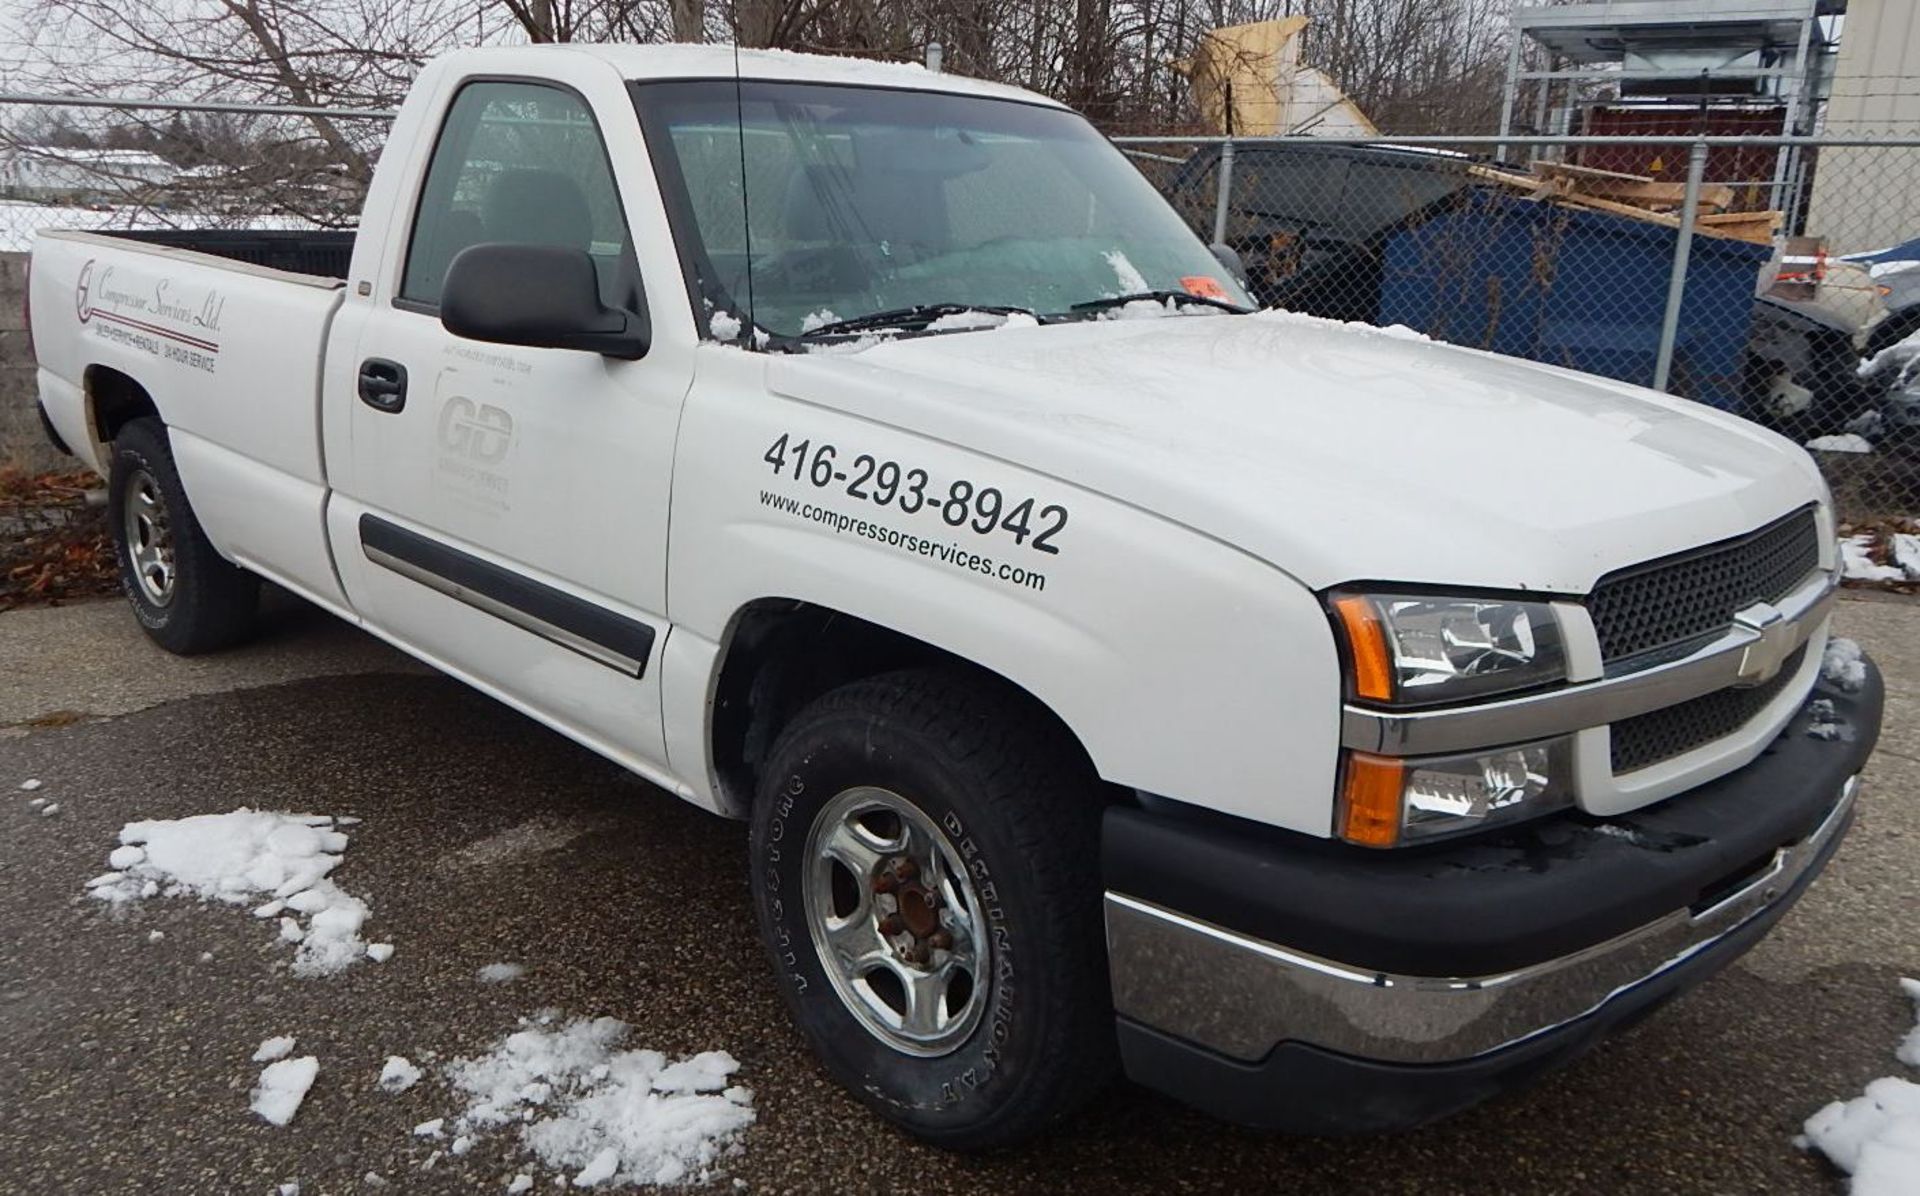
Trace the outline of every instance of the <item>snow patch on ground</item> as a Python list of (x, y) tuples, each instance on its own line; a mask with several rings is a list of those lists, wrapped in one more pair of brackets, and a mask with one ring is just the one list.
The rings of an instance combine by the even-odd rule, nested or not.
[(402, 1056), (389, 1056), (385, 1062), (377, 1080), (378, 1086), (384, 1091), (391, 1093), (403, 1092), (412, 1087), (419, 1079), (422, 1073), (419, 1068)]
[(621, 1048), (631, 1027), (613, 1018), (577, 1019), (553, 1029), (554, 1014), (542, 1014), (499, 1042), (486, 1055), (457, 1060), (448, 1067), (448, 1078), (469, 1103), (454, 1123), (463, 1136), (516, 1126), (524, 1146), (549, 1167), (573, 1171), (572, 1187), (588, 1187), (612, 1181), (629, 1184), (666, 1185), (709, 1181), (722, 1157), (739, 1150), (739, 1136), (755, 1120), (751, 1090), (729, 1083), (739, 1064), (726, 1052), (705, 1052), (670, 1063), (660, 1051)]
[(497, 962), (483, 966), (477, 971), (476, 978), (483, 983), (494, 984), (508, 983), (521, 977), (525, 972), (525, 966), (516, 963), (506, 962)]
[(1874, 452), (1874, 445), (1863, 436), (1856, 433), (1844, 433), (1817, 437), (1806, 442), (1804, 447), (1810, 450), (1819, 451), (1863, 454)]
[(358, 932), (371, 911), (326, 878), (341, 861), (349, 839), (328, 816), (258, 812), (243, 807), (230, 813), (127, 823), (118, 834), (121, 846), (108, 856), (113, 870), (86, 883), (91, 896), (117, 905), (158, 895), (183, 896), (232, 904), (248, 904), (265, 894), (271, 899), (253, 912), (268, 918), (290, 911), (280, 922), (280, 938), (297, 946), (293, 970), (297, 976), (335, 973), (366, 954)]
[(1890, 552), (1895, 565), (1903, 570), (1909, 580), (1920, 579), (1920, 535), (1905, 533), (1893, 533), (1890, 542)]
[(250, 1107), (254, 1112), (273, 1125), (285, 1126), (293, 1119), (317, 1075), (318, 1061), (314, 1055), (272, 1062), (261, 1071), (258, 1083), (252, 1092)]
[(265, 1062), (282, 1059), (290, 1053), (296, 1043), (295, 1036), (272, 1036), (263, 1041), (250, 1058), (255, 1062)]
[(1860, 581), (1901, 581), (1907, 578), (1906, 570), (1897, 566), (1879, 564), (1872, 559), (1869, 553), (1873, 545), (1872, 534), (1861, 533), (1843, 538), (1839, 542), (1845, 579)]
[[(1911, 1196), (1920, 1190), (1920, 1084), (1895, 1075), (1870, 1081), (1861, 1096), (1827, 1105), (1806, 1121), (1803, 1136), (1795, 1140), (1801, 1148), (1817, 1148), (1851, 1176), (1850, 1196)], [(1920, 1068), (1920, 980), (1901, 978), (1900, 987), (1916, 1004), (1916, 1025), (1896, 1051), (1898, 1061)]]
[(464, 875), (474, 869), (501, 865), (525, 856), (553, 851), (566, 847), (593, 829), (593, 825), (585, 821), (544, 813), (470, 844), (440, 861), (434, 870), (448, 875)]
[(43, 786), (43, 781), (37, 778), (29, 778), (19, 784), (18, 789), (21, 791), (31, 792), (39, 789)]

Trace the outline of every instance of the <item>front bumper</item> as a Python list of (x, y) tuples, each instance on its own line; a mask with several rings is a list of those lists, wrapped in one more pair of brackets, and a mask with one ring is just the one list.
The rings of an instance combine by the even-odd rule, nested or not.
[(1742, 769), (1655, 807), (1605, 821), (1574, 815), (1544, 820), (1487, 841), (1383, 854), (1249, 833), (1246, 828), (1117, 808), (1108, 814), (1104, 837), (1109, 949), (1122, 1055), (1130, 1076), (1224, 1118), (1258, 1126), (1316, 1132), (1375, 1130), (1416, 1124), (1456, 1111), (1579, 1054), (1610, 1030), (1710, 975), (1757, 942), (1822, 869), (1851, 821), (1858, 773), (1878, 736), (1883, 698), (1880, 677), (1869, 663), (1866, 684), (1853, 694), (1818, 686), (1812, 697), (1832, 704), (1829, 739), (1809, 734), (1815, 716), (1804, 709), (1760, 758)]

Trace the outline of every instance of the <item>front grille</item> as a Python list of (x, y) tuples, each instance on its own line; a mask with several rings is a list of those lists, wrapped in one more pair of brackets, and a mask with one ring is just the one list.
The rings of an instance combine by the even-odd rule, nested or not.
[(1679, 704), (1618, 721), (1611, 726), (1611, 764), (1614, 775), (1631, 772), (1683, 754), (1742, 729), (1797, 676), (1807, 650), (1804, 645), (1789, 657), (1775, 677), (1755, 687), (1723, 689)]
[(1795, 589), (1818, 564), (1818, 532), (1813, 508), (1807, 507), (1750, 534), (1610, 573), (1599, 581), (1586, 603), (1598, 633), (1603, 661), (1609, 665), (1718, 634), (1731, 627), (1736, 612), (1759, 601), (1777, 602)]

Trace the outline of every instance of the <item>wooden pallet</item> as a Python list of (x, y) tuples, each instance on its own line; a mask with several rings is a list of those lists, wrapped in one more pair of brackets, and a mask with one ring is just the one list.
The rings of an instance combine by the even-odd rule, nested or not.
[[(1676, 229), (1682, 224), (1678, 213), (1685, 200), (1684, 184), (1660, 181), (1644, 176), (1555, 162), (1535, 162), (1529, 174), (1476, 163), (1467, 167), (1470, 177), (1525, 194), (1528, 198), (1629, 217)], [(1734, 199), (1734, 188), (1724, 185), (1703, 186), (1695, 225), (1696, 233), (1764, 244), (1770, 243), (1784, 217), (1780, 211), (1726, 212)]]

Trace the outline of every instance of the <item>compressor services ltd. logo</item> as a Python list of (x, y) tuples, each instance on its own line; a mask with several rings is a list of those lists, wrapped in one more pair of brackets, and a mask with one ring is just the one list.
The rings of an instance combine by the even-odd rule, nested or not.
[(95, 263), (91, 258), (85, 263), (80, 272), (76, 288), (76, 314), (80, 323), (85, 324), (89, 322), (93, 314), (91, 302), (92, 288), (92, 281)]
[(199, 292), (178, 286), (171, 278), (163, 277), (153, 281), (117, 282), (112, 264), (100, 269), (92, 258), (81, 267), (75, 286), (75, 314), (81, 325), (94, 325), (96, 336), (175, 364), (212, 373), (221, 347), (206, 334), (218, 332), (225, 299), (217, 290)]

